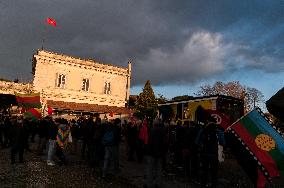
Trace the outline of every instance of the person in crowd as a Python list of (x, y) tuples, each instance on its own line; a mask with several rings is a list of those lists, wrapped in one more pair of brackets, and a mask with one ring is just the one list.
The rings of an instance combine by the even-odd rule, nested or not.
[(26, 138), (27, 131), (24, 125), (23, 117), (18, 117), (16, 122), (12, 125), (11, 136), (11, 164), (14, 164), (16, 159), (16, 155), (18, 152), (19, 156), (19, 162), (22, 163), (24, 162), (23, 156), (24, 152), (24, 149), (27, 141)]
[(121, 126), (122, 139), (125, 140), (127, 139), (127, 129), (128, 121), (126, 120), (124, 120)]
[(70, 131), (68, 125), (68, 121), (65, 119), (59, 119), (58, 131), (56, 139), (57, 143), (56, 144), (56, 149), (55, 154), (58, 158), (60, 161), (59, 160), (59, 165), (65, 165), (66, 163), (66, 159), (63, 150), (66, 145), (68, 141)]
[(82, 116), (78, 121), (79, 124), (81, 128), (80, 131), (81, 129), (81, 141), (82, 139), (81, 155), (82, 159), (85, 159), (85, 155), (87, 150), (88, 134), (89, 128), (87, 123), (87, 119), (84, 119)]
[(103, 129), (101, 121), (101, 118), (97, 117), (96, 118), (94, 126), (94, 131), (93, 146), (94, 150), (92, 151), (94, 152), (93, 154), (94, 158), (92, 162), (92, 167), (94, 171), (94, 173), (97, 168), (99, 169), (103, 166), (102, 165), (104, 154), (104, 152), (101, 140), (103, 135)]
[(176, 148), (175, 150), (176, 136), (176, 125), (177, 125), (175, 121), (173, 120), (171, 120), (169, 124), (169, 127), (167, 129), (167, 133), (168, 149), (168, 157), (167, 162), (171, 164), (173, 164), (175, 161), (175, 152)]
[(138, 132), (137, 124), (139, 124), (139, 122), (135, 123), (129, 122), (127, 128), (127, 135), (128, 151), (128, 161), (134, 161), (134, 153), (135, 153), (137, 148)]
[(146, 145), (148, 144), (148, 122), (147, 118), (145, 118), (142, 123), (138, 125), (139, 127), (139, 132), (137, 140), (137, 151), (136, 149), (138, 163), (142, 163), (143, 162), (145, 146)]
[(113, 154), (114, 136), (114, 129), (113, 125), (109, 122), (108, 122), (104, 124), (103, 125), (103, 126), (105, 130), (102, 139), (102, 144), (104, 147), (104, 161), (103, 168), (102, 177), (105, 178), (108, 171), (110, 165), (113, 159)]
[(49, 118), (45, 118), (38, 121), (38, 134), (39, 138), (38, 142), (37, 151), (38, 155), (44, 154), (43, 153), (44, 148), (45, 149), (47, 143), (48, 133), (48, 121), (47, 119)]
[(77, 153), (78, 143), (78, 142), (80, 138), (80, 129), (79, 124), (74, 120), (76, 119), (72, 119), (70, 123), (71, 128), (72, 142), (71, 154), (75, 154)]
[[(29, 117), (25, 117), (24, 120), (24, 124), (26, 131), (27, 135), (26, 133), (26, 144), (24, 149), (27, 151), (32, 152), (31, 148), (30, 147), (30, 141), (29, 143), (30, 136), (32, 136), (31, 139), (35, 139), (32, 137), (35, 136), (37, 134), (38, 128), (38, 121), (34, 120), (33, 120)], [(34, 135), (32, 135), (33, 133), (34, 130)], [(34, 142), (35, 141), (31, 142), (34, 143)]]
[(213, 117), (209, 116), (208, 115), (208, 119), (205, 121), (205, 125), (200, 131), (197, 140), (198, 146), (199, 144), (200, 158), (202, 166), (201, 171), (202, 169), (201, 176), (201, 187), (204, 187), (210, 185), (208, 181), (208, 180), (210, 176), (211, 182), (211, 187), (214, 188), (217, 186), (218, 168), (219, 163), (218, 158), (218, 146), (219, 142), (218, 137), (218, 124), (217, 126), (216, 121)]
[(183, 147), (183, 154), (185, 162), (185, 171), (187, 176), (194, 182), (199, 182), (199, 167), (200, 161), (198, 151), (198, 146), (195, 142), (196, 139), (200, 128), (199, 124), (196, 123), (192, 121), (189, 124), (189, 126), (185, 128), (184, 140)]
[(162, 184), (161, 177), (162, 179), (162, 162), (163, 158), (166, 154), (166, 147), (167, 149), (166, 142), (167, 144), (166, 137), (166, 131), (163, 125), (159, 119), (155, 119), (153, 122), (153, 126), (150, 131), (149, 138), (147, 146), (147, 153), (146, 151), (147, 157), (147, 161), (145, 179), (144, 187), (150, 188), (155, 187), (163, 187)]
[(93, 117), (89, 117), (87, 121), (86, 120), (85, 135), (84, 133), (85, 138), (87, 153), (87, 160), (89, 163), (89, 165), (92, 165), (92, 163), (94, 160), (94, 147), (93, 142), (94, 142), (93, 138), (94, 140), (95, 123)]
[(31, 143), (35, 143), (35, 138), (38, 133), (38, 122), (36, 121), (34, 121), (30, 118), (26, 119), (28, 120), (29, 130), (29, 135)]
[(1, 144), (3, 148), (5, 148), (9, 147), (10, 143), (10, 140), (9, 133), (12, 126), (11, 122), (9, 117), (6, 116), (1, 122), (0, 120), (0, 134)]
[(182, 151), (182, 146), (184, 134), (184, 126), (183, 128), (182, 123), (179, 119), (177, 122), (176, 128), (175, 126), (176, 133), (175, 144), (174, 149), (175, 147), (175, 161), (178, 166), (181, 167), (183, 166)]
[(116, 118), (113, 123), (113, 144), (112, 148), (113, 152), (114, 168), (115, 173), (116, 173), (120, 172), (119, 163), (119, 147), (121, 140), (121, 120), (117, 118)]
[(48, 119), (48, 150), (47, 161), (47, 165), (52, 166), (56, 165), (55, 164), (53, 158), (56, 145), (56, 138), (58, 133), (58, 129), (57, 124), (56, 125), (50, 116)]

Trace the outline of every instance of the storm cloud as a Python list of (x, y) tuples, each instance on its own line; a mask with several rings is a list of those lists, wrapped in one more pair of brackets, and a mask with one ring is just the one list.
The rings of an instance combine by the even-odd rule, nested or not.
[[(31, 60), (33, 53), (42, 46), (42, 39), (45, 38), (44, 49), (56, 52), (88, 59), (94, 59), (100, 62), (121, 66), (127, 66), (128, 61), (133, 61), (133, 73), (132, 86), (144, 84), (147, 79), (151, 80), (154, 85), (162, 85), (184, 83), (195, 83), (213, 76), (230, 74), (241, 69), (258, 70), (265, 72), (283, 72), (284, 68), (283, 62), (284, 28), (284, 0), (275, 1), (261, 0), (250, 1), (218, 0), (211, 1), (195, 0), (174, 1), (168, 0), (144, 1), (122, 0), (113, 1), (107, 0), (83, 0), (79, 1), (71, 0), (28, 0), (22, 1), (11, 0), (0, 2), (0, 77), (11, 79), (18, 78), (23, 81), (32, 80), (31, 67)], [(51, 17), (57, 20), (57, 27), (53, 28), (45, 23), (46, 17)]]

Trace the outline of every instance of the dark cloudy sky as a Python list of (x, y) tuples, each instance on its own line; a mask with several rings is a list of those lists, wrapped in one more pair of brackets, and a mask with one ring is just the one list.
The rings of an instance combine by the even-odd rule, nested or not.
[[(34, 52), (41, 47), (43, 35), (47, 41), (44, 46), (47, 50), (83, 58), (91, 58), (100, 62), (122, 66), (127, 66), (127, 61), (133, 61), (132, 95), (140, 92), (146, 80), (150, 79), (156, 92), (170, 98), (178, 95), (193, 94), (201, 84), (207, 83), (211, 84), (219, 80), (225, 82), (236, 80), (247, 86), (256, 88), (264, 93), (266, 100), (284, 85), (284, 0), (144, 0), (140, 1), (128, 0), (14, 0), (1, 0), (0, 5), (0, 77), (8, 79), (18, 78), (23, 81), (32, 80), (31, 67), (31, 59)], [(57, 28), (45, 24), (46, 17), (51, 17), (57, 20)]]

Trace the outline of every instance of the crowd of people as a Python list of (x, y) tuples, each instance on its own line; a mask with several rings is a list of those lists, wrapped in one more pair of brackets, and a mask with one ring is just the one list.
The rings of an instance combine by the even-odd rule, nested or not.
[[(0, 119), (0, 143), (2, 148), (11, 148), (11, 164), (15, 164), (18, 154), (20, 163), (24, 163), (24, 152), (34, 152), (40, 155), (46, 153), (47, 165), (51, 166), (58, 165), (66, 165), (68, 161), (66, 158), (66, 147), (71, 154), (81, 155), (82, 159), (86, 160), (90, 166), (95, 171), (99, 171), (103, 178), (109, 173), (118, 174), (120, 171), (120, 151), (119, 147), (122, 140), (127, 146), (127, 158), (129, 162), (136, 162), (145, 164), (145, 187), (162, 187), (162, 182), (161, 180), (163, 173), (169, 171), (169, 164), (173, 164), (184, 169), (188, 177), (196, 181), (200, 182), (201, 187), (208, 185), (210, 180), (211, 187), (216, 187), (217, 183), (218, 165), (218, 147), (225, 144), (223, 132), (219, 126), (215, 123), (214, 118), (208, 118), (198, 122), (186, 122), (183, 124), (179, 121), (163, 121), (157, 118), (151, 121), (147, 119), (143, 121), (122, 121), (118, 118), (110, 121), (102, 120), (97, 116), (81, 117), (77, 119), (68, 120), (61, 118), (53, 118), (48, 116), (40, 120), (35, 121), (18, 116), (2, 116)], [(35, 143), (36, 149), (30, 147), (31, 143)]]

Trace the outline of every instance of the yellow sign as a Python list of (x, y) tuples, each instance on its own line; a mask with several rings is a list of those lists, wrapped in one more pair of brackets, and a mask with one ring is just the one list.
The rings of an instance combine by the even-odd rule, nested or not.
[(255, 139), (255, 142), (258, 147), (263, 150), (268, 151), (269, 151), (275, 148), (276, 146), (275, 142), (272, 137), (268, 136), (270, 135), (263, 134), (259, 134)]

